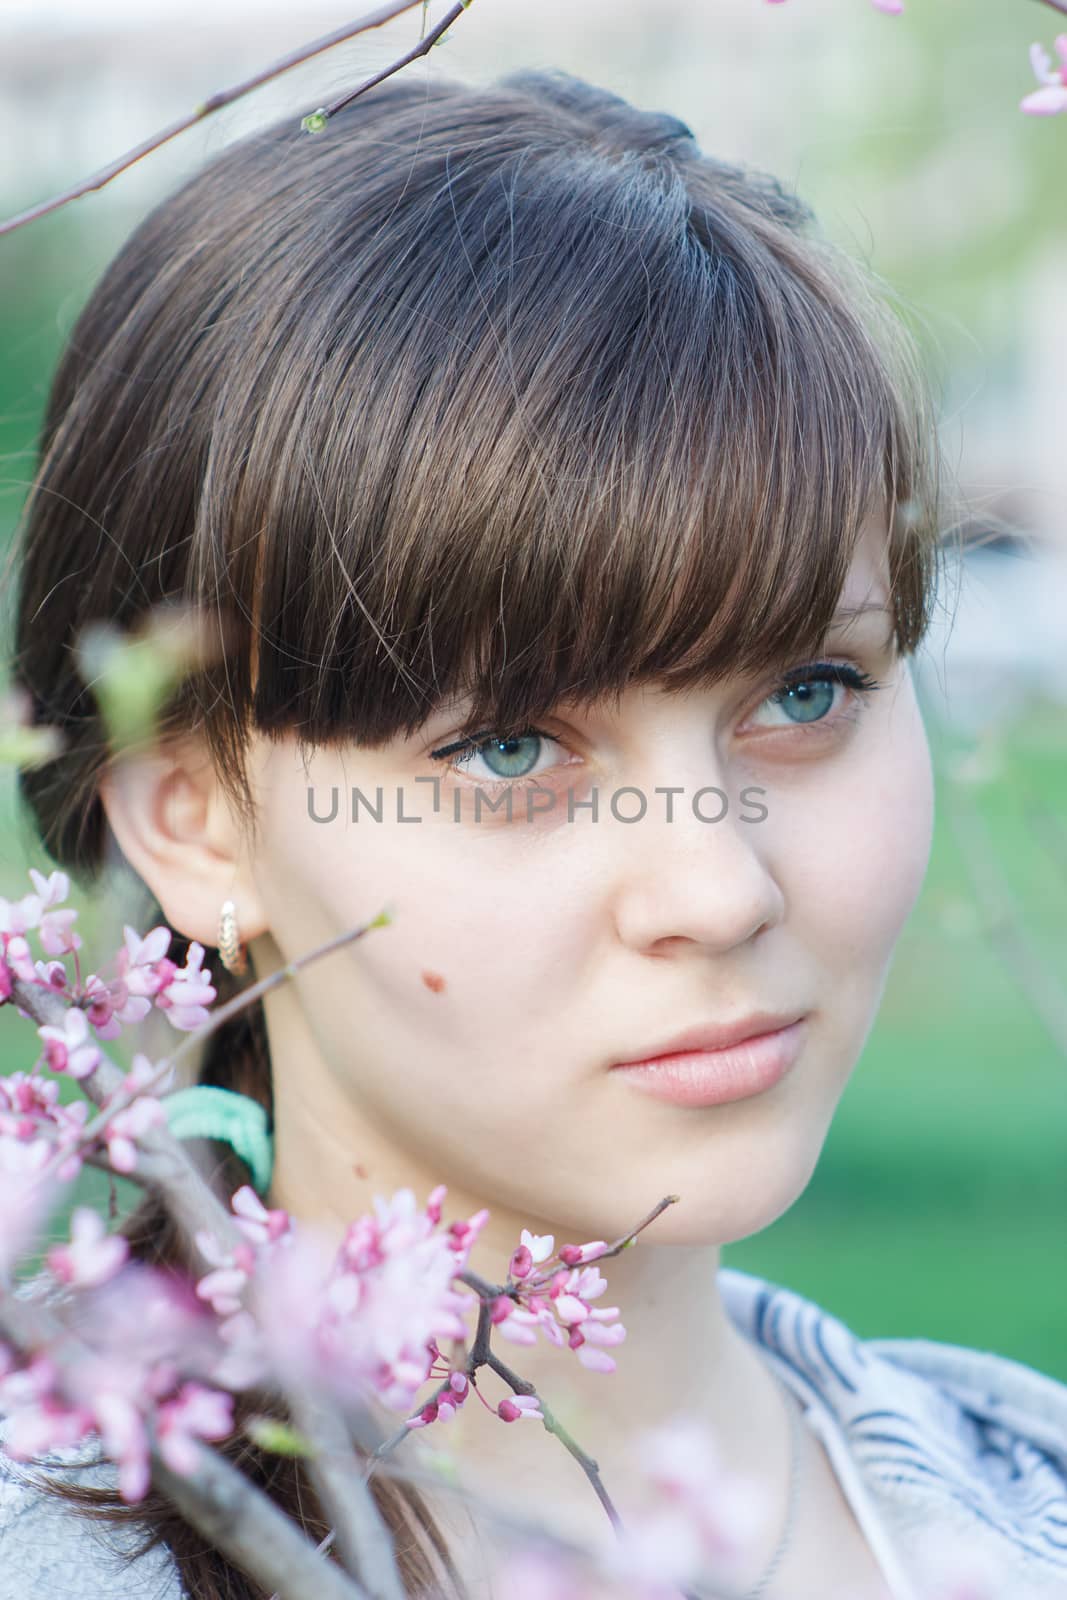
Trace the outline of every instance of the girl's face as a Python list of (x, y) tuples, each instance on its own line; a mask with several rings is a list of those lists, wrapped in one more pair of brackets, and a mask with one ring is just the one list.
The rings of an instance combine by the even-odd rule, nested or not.
[[(389, 908), (393, 920), (302, 973), (268, 998), (282, 1159), (288, 1118), (311, 1118), (324, 1156), (352, 1172), (352, 1203), (410, 1184), (421, 1204), (436, 1182), (449, 1185), (448, 1216), (487, 1204), (509, 1250), (521, 1225), (575, 1239), (618, 1237), (669, 1193), (681, 1197), (655, 1225), (658, 1242), (727, 1243), (764, 1228), (794, 1202), (810, 1178), (836, 1105), (874, 1021), (896, 939), (919, 891), (929, 855), (933, 808), (929, 752), (908, 669), (890, 648), (883, 527), (865, 530), (841, 603), (874, 608), (834, 627), (820, 656), (845, 668), (846, 684), (803, 673), (807, 688), (775, 696), (782, 679), (725, 681), (713, 690), (680, 694), (633, 687), (617, 705), (578, 713), (563, 704), (528, 737), (459, 759), (431, 755), (454, 741), (463, 706), (440, 710), (417, 736), (375, 751), (353, 746), (319, 752), (304, 768), (292, 739), (255, 741), (250, 764), (262, 821), (252, 864), (268, 934), (251, 943), (258, 976)], [(796, 1064), (774, 1087), (730, 1103), (689, 1108), (648, 1097), (609, 1066), (656, 1050), (683, 1028), (735, 1022), (759, 1011), (806, 1018)], [(867, 693), (853, 685), (858, 672), (881, 685)], [(364, 796), (352, 821), (352, 789)]]

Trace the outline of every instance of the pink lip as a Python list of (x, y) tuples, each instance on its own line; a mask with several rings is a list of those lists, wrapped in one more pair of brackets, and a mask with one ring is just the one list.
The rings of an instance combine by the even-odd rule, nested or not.
[(616, 1064), (611, 1070), (626, 1077), (638, 1090), (679, 1105), (693, 1107), (711, 1106), (753, 1096), (770, 1089), (785, 1076), (797, 1060), (807, 1035), (805, 1016), (788, 1024), (719, 1048), (691, 1048), (665, 1053), (641, 1061)]

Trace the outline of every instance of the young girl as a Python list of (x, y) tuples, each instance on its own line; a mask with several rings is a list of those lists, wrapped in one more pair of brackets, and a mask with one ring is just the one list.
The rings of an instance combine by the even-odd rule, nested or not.
[[(718, 1265), (721, 1246), (765, 1229), (802, 1194), (875, 1018), (896, 941), (922, 883), (931, 839), (932, 771), (908, 665), (930, 616), (942, 527), (934, 420), (912, 347), (861, 272), (821, 238), (808, 209), (773, 180), (702, 155), (685, 124), (559, 73), (529, 71), (480, 89), (411, 73), (378, 86), (312, 136), (285, 122), (229, 147), (143, 222), (106, 272), (73, 331), (52, 390), (24, 536), (14, 676), (70, 748), (21, 780), (47, 849), (64, 868), (91, 879), (112, 837), (180, 939), (206, 945), (220, 998), (389, 907), (391, 924), (303, 970), (206, 1047), (200, 1078), (267, 1107), (275, 1141), (268, 1203), (339, 1232), (380, 1194), (448, 1185), (448, 1215), (492, 1212), (470, 1265), (499, 1282), (522, 1227), (560, 1242), (619, 1238), (668, 1194), (680, 1197), (604, 1272), (629, 1334), (610, 1377), (545, 1344), (520, 1350), (514, 1364), (562, 1413), (623, 1511), (638, 1495), (634, 1437), (679, 1412), (709, 1426), (730, 1468), (758, 1483), (775, 1509), (738, 1578), (748, 1600), (922, 1600), (927, 1570), (946, 1536), (971, 1553), (996, 1600), (1067, 1594), (1067, 1388), (1009, 1359), (921, 1340), (862, 1341), (801, 1295)], [(155, 1499), (127, 1514), (161, 1541), (116, 1574), (89, 1518), (6, 1466), (0, 1595), (251, 1597), (261, 1592)], [(94, 618), (131, 626), (163, 600), (192, 601), (217, 617), (227, 650), (186, 684), (153, 751), (110, 762), (96, 706), (75, 668), (71, 641)], [(572, 1457), (541, 1427), (504, 1428), (470, 1405), (442, 1438), (470, 1489), (592, 1546), (612, 1534)], [(479, 1590), (490, 1536), (429, 1499), (374, 1479), (394, 1526), (409, 1528), (408, 1592), (432, 1592), (433, 1531), (444, 1528), (459, 1580)], [(299, 1467), (260, 1463), (278, 1499), (319, 1538), (327, 1527)], [(137, 1254), (172, 1261), (177, 1251), (151, 1201), (126, 1225)], [(231, 1150), (216, 1179), (226, 1195), (250, 1176)]]

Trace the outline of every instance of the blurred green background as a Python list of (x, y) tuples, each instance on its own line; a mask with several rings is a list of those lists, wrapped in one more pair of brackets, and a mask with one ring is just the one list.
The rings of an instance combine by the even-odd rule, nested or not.
[[(1063, 325), (1067, 260), (1061, 191), (1067, 151), (1067, 118), (1024, 118), (1017, 101), (1034, 86), (1025, 54), (1031, 41), (1057, 32), (1054, 13), (984, 0), (968, 8), (911, 6), (897, 19), (842, 1), (777, 8), (736, 0), (711, 8), (592, 3), (548, 10), (550, 41), (514, 3), (475, 7), (430, 70), (484, 78), (522, 64), (557, 64), (687, 119), (710, 152), (768, 167), (795, 182), (835, 235), (865, 256), (899, 296), (938, 385), (951, 460), (975, 506), (1052, 549), (1065, 541), (1062, 460), (1064, 371), (1050, 381), (1042, 353)], [(769, 1230), (726, 1248), (723, 1261), (809, 1294), (865, 1336), (923, 1336), (997, 1351), (1067, 1380), (1067, 734), (1067, 706), (1054, 683), (961, 730), (930, 709), (939, 812), (930, 873), (900, 943), (879, 1020), (845, 1094), (816, 1173), (804, 1196)], [(0, 536), (6, 547), (32, 472), (32, 445), (53, 360), (98, 272), (134, 221), (209, 149), (285, 106), (302, 112), (414, 42), (411, 25), (322, 63), (139, 173), (136, 185), (88, 200), (0, 241)], [(20, 160), (10, 137), (0, 201), (5, 214), (74, 179), (240, 73), (342, 18), (324, 7), (310, 20), (277, 17), (262, 31), (227, 23), (221, 0), (192, 42), (164, 20), (125, 57), (110, 50), (107, 85), (75, 71), (56, 86), (85, 117), (50, 165)], [(15, 811), (11, 774), (0, 774), (0, 894), (22, 894), (28, 865), (48, 866)], [(36, 1055), (33, 1029), (8, 1011), (0, 1066), (27, 1068)], [(93, 96), (112, 96), (126, 71), (133, 99), (103, 137), (92, 125)], [(23, 40), (1, 57), (12, 94), (35, 47)], [(70, 30), (67, 62), (100, 58), (100, 42)], [(78, 895), (92, 967), (95, 908)], [(1050, 428), (1061, 438), (1054, 461), (1043, 441)], [(103, 1197), (102, 1179), (89, 1173), (86, 1192)], [(5, 633), (10, 587), (0, 593)]]

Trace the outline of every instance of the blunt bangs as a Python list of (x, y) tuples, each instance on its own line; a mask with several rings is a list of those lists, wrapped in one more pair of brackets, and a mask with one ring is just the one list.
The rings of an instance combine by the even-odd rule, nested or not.
[(415, 732), (443, 702), (470, 698), (464, 727), (515, 727), (563, 700), (591, 701), (645, 681), (678, 690), (710, 685), (730, 673), (755, 674), (817, 650), (830, 624), (864, 519), (881, 516), (887, 530), (897, 648), (910, 653), (922, 633), (936, 510), (905, 357), (877, 343), (836, 284), (820, 246), (791, 233), (808, 214), (774, 186), (747, 197), (704, 159), (677, 167), (561, 149), (536, 131), (511, 155), (492, 142), (453, 147), (429, 164), (412, 152), (406, 226), (393, 217), (390, 270), (342, 229), (326, 245), (333, 285), (324, 292), (319, 261), (307, 261), (261, 406), (227, 544), (263, 542), (255, 592), (240, 609), (256, 618), (255, 659), (253, 723), (261, 729), (297, 728), (308, 745), (346, 739), (373, 746)]

